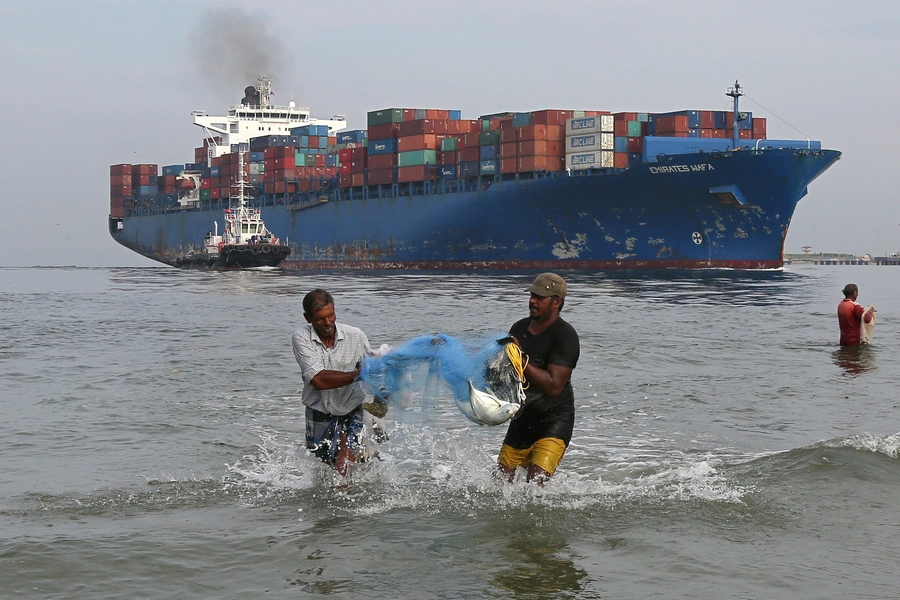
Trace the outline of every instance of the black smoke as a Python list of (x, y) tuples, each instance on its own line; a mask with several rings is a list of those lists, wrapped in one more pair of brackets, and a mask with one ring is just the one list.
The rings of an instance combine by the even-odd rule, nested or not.
[[(192, 44), (195, 67), (205, 83), (217, 93), (235, 99), (241, 90), (245, 90), (249, 86), (255, 86), (259, 77), (264, 76), (277, 83), (280, 75), (283, 71), (285, 51), (281, 39), (262, 15), (235, 8), (210, 8), (201, 14), (200, 21), (192, 34)], [(258, 98), (252, 104), (259, 104)]]

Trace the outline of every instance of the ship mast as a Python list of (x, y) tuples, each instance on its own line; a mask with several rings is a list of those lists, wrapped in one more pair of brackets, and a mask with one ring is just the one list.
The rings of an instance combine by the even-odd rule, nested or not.
[(733, 139), (733, 147), (735, 150), (738, 146), (739, 140), (739, 103), (738, 98), (743, 95), (742, 89), (736, 79), (734, 86), (728, 89), (726, 95), (733, 98), (733, 129), (732, 133)]

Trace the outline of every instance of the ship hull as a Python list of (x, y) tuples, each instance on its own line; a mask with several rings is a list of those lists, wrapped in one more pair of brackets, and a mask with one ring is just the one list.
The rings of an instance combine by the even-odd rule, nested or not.
[[(585, 269), (589, 270), (683, 268), (773, 269), (782, 267), (784, 239), (797, 202), (807, 193), (807, 186), (841, 156), (834, 150), (774, 149), (770, 150), (674, 155), (661, 162), (641, 163), (621, 172), (514, 180), (481, 179), (471, 191), (403, 195), (404, 186), (393, 186), (390, 197), (372, 197), (319, 203), (299, 211), (296, 206), (274, 204), (261, 207), (268, 227), (290, 247), (291, 255), (280, 264), (287, 269), (418, 269), (437, 270), (506, 269)], [(175, 264), (178, 257), (197, 251), (190, 241), (203, 238), (221, 211), (217, 208), (156, 214), (127, 215), (110, 231), (116, 242), (162, 263)]]

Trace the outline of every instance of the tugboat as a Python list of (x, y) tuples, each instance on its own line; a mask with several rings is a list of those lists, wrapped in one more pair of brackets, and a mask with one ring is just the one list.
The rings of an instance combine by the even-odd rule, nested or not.
[(224, 210), (225, 227), (222, 235), (218, 235), (218, 222), (214, 222), (214, 231), (208, 232), (204, 239), (202, 251), (190, 253), (176, 260), (176, 266), (191, 269), (242, 269), (262, 267), (277, 267), (291, 253), (291, 249), (267, 229), (262, 219), (260, 210), (249, 206), (246, 190), (250, 185), (245, 181), (244, 170), (244, 151), (239, 152), (240, 174), (232, 189), (236, 192), (229, 197), (229, 208)]

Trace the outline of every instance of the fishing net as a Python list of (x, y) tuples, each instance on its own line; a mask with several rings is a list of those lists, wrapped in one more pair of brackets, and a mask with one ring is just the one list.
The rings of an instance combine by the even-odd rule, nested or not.
[(401, 410), (428, 410), (431, 406), (438, 405), (450, 395), (461, 412), (472, 421), (482, 423), (474, 414), (470, 400), (470, 383), (479, 390), (489, 391), (502, 402), (519, 403), (519, 385), (516, 370), (507, 354), (503, 334), (475, 342), (467, 342), (445, 334), (416, 337), (380, 356), (369, 357), (365, 359), (360, 375), (369, 392)]

